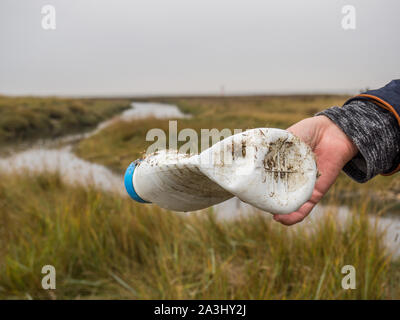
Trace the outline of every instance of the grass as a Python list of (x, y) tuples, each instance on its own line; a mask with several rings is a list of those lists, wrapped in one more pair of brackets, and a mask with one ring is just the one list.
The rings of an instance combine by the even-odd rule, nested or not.
[(92, 128), (100, 122), (125, 109), (130, 107), (130, 101), (119, 99), (76, 99), (21, 97), (14, 97), (0, 96), (0, 144), (14, 143), (22, 141), (40, 138), (51, 138), (71, 133), (84, 131)]
[[(314, 225), (312, 232), (302, 227), (287, 228), (273, 222), (268, 215), (261, 213), (231, 221), (219, 221), (211, 211), (186, 217), (162, 210), (152, 205), (139, 205), (127, 199), (93, 190), (64, 185), (58, 175), (22, 176), (2, 176), (0, 183), (0, 262), (0, 298), (67, 299), (117, 298), (138, 299), (365, 299), (400, 298), (400, 287), (394, 279), (399, 278), (398, 266), (390, 262), (390, 258), (383, 248), (381, 234), (367, 223), (365, 208), (360, 202), (351, 220), (343, 229), (334, 220), (335, 211)], [(41, 289), (41, 267), (48, 264), (54, 265), (57, 271), (57, 291), (48, 291)], [(357, 269), (357, 290), (345, 290), (341, 288), (341, 268), (349, 263)]]

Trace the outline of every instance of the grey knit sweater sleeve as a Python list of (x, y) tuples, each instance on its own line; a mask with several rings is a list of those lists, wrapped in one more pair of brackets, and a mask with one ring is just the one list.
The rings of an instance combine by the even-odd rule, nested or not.
[(359, 152), (352, 160), (345, 165), (343, 169), (345, 173), (353, 179), (360, 183), (365, 182), (377, 175), (383, 173), (388, 173), (395, 169), (399, 163), (400, 143), (400, 127), (394, 115), (390, 112), (368, 101), (355, 100), (342, 107), (333, 107), (316, 114), (326, 116), (342, 129), (347, 136), (351, 139), (358, 148)]

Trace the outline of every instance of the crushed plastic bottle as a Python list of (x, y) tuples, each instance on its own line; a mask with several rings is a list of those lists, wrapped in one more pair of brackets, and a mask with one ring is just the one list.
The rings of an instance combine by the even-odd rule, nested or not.
[(215, 144), (197, 155), (181, 154), (174, 150), (168, 150), (158, 151), (132, 163), (128, 168), (125, 175), (125, 185), (128, 192), (133, 199), (145, 203), (152, 202), (163, 208), (176, 211), (193, 211), (205, 208), (217, 204), (235, 196), (241, 200), (264, 211), (276, 214), (287, 214), (295, 211), (310, 198), (317, 178), (317, 168), (314, 155), (310, 147), (286, 130), (267, 128), (259, 128), (246, 131), (229, 137)]

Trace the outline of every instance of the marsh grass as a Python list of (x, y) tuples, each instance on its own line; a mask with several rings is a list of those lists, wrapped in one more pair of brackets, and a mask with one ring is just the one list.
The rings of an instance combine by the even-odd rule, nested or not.
[[(141, 299), (356, 299), (399, 298), (399, 284), (392, 279), (399, 276), (382, 243), (382, 234), (367, 222), (366, 207), (360, 203), (344, 227), (337, 223), (334, 210), (313, 225), (312, 230), (300, 225), (294, 228), (284, 227), (273, 221), (267, 213), (257, 213), (233, 220), (220, 220), (211, 210), (186, 216), (162, 210), (153, 205), (139, 205), (130, 200), (93, 190), (64, 185), (58, 175), (45, 174), (34, 176), (23, 174), (10, 176), (2, 175), (0, 182), (0, 298), (67, 299), (116, 298)], [(57, 272), (57, 290), (49, 291), (41, 289), (41, 267), (48, 264), (55, 265)], [(357, 290), (343, 290), (341, 268), (348, 264), (355, 266), (357, 273)]]
[(0, 96), (0, 145), (19, 142), (41, 138), (50, 138), (85, 130), (92, 128), (102, 121), (121, 111), (130, 107), (130, 101), (122, 99), (75, 99), (59, 98), (17, 97)]

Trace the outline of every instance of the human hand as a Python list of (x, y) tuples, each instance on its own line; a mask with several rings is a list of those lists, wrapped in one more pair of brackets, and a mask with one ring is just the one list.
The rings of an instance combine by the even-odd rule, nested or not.
[(344, 165), (354, 157), (358, 153), (358, 149), (354, 144), (338, 126), (328, 118), (324, 116), (315, 116), (317, 117), (308, 118), (301, 121), (286, 129), (309, 145), (315, 154), (318, 170), (321, 175), (316, 182), (311, 198), (295, 212), (285, 215), (274, 215), (274, 220), (286, 225), (292, 225), (302, 221), (311, 211), (315, 205), (319, 202), (335, 181)]

